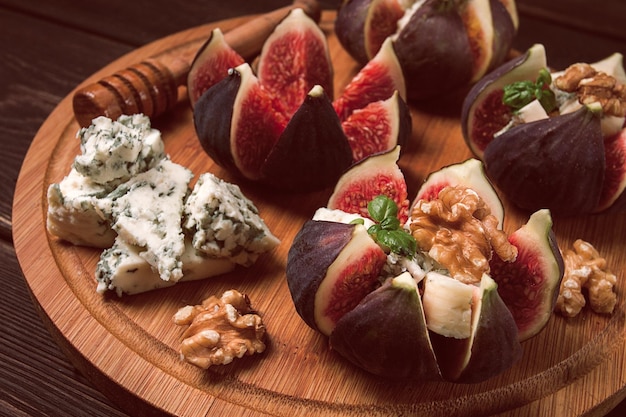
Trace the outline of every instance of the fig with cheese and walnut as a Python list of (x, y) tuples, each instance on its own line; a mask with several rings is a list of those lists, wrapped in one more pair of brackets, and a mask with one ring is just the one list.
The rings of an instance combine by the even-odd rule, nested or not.
[[(377, 195), (367, 202), (368, 215), (364, 215), (357, 204), (343, 207), (346, 211), (333, 207), (320, 208), (311, 220), (306, 221), (294, 239), (289, 251), (286, 272), (287, 282), (297, 312), (309, 327), (327, 336), (331, 347), (351, 363), (370, 373), (391, 379), (440, 380), (461, 383), (477, 383), (498, 375), (511, 367), (521, 357), (522, 343), (542, 330), (551, 316), (563, 273), (563, 261), (555, 243), (550, 212), (542, 209), (533, 214), (525, 225), (508, 236), (502, 229), (503, 217), (502, 207), (478, 160), (470, 160), (443, 168), (427, 178), (410, 208), (407, 223), (401, 223), (397, 203), (387, 195)], [(357, 182), (383, 178), (370, 171), (370, 175), (348, 176), (354, 184), (341, 183), (337, 186), (345, 191), (368, 189)], [(355, 192), (353, 198), (372, 197), (366, 193)], [(393, 170), (388, 166), (378, 162), (378, 170)], [(396, 164), (394, 158), (386, 158), (386, 165)], [(399, 182), (396, 175), (390, 179), (389, 185)]]
[(626, 75), (621, 54), (616, 53), (594, 64), (576, 63), (562, 71), (549, 73), (544, 45), (536, 44), (523, 54), (498, 68), (476, 84), (465, 99), (462, 112), (462, 131), (466, 142), (475, 155), (483, 160), (489, 177), (511, 202), (523, 209), (531, 211), (548, 207), (555, 215), (572, 216), (626, 208)]
[(299, 9), (295, 9), (279, 24), (264, 45), (255, 68), (239, 56), (226, 43), (219, 29), (215, 30), (192, 64), (189, 76), (189, 95), (193, 110), (196, 133), (203, 148), (216, 163), (238, 177), (282, 190), (293, 191), (310, 191), (333, 186), (341, 174), (353, 164), (371, 154), (388, 150), (407, 142), (411, 132), (411, 116), (405, 101), (404, 78), (394, 50), (388, 42), (345, 88), (339, 98), (333, 100), (333, 68), (325, 35), (315, 22)]

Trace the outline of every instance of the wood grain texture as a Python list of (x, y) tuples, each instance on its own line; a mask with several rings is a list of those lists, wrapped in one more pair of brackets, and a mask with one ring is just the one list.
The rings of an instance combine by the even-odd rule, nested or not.
[[(275, 252), (260, 259), (253, 269), (131, 297), (101, 296), (95, 293), (93, 274), (99, 251), (62, 244), (45, 234), (46, 186), (63, 178), (78, 151), (70, 95), (50, 115), (35, 138), (16, 187), (13, 216), (15, 248), (30, 289), (48, 318), (51, 328), (78, 368), (87, 374), (102, 391), (119, 400), (126, 411), (138, 414), (161, 410), (176, 415), (238, 414), (243, 415), (391, 415), (406, 414), (436, 416), (500, 414), (510, 416), (552, 415), (556, 416), (601, 415), (623, 398), (626, 376), (624, 333), (625, 315), (623, 290), (620, 286), (618, 311), (610, 318), (586, 312), (572, 321), (555, 315), (542, 333), (524, 344), (524, 357), (507, 373), (478, 385), (458, 385), (446, 383), (408, 384), (392, 383), (373, 378), (347, 364), (327, 348), (327, 340), (306, 327), (294, 311), (284, 279), (285, 258), (290, 242), (304, 220), (326, 202), (331, 190), (307, 195), (285, 195), (265, 192), (249, 184), (241, 184), (243, 192), (255, 202), (269, 226), (284, 241)], [(170, 319), (181, 305), (199, 303), (204, 297), (232, 288), (248, 293), (255, 308), (262, 312), (269, 334), (269, 347), (262, 355), (242, 359), (230, 365), (204, 371), (179, 361), (177, 351), (181, 332)], [(412, 194), (430, 171), (470, 156), (460, 136), (457, 107), (431, 105), (428, 110), (413, 108), (414, 137), (400, 163)], [(621, 214), (555, 221), (555, 227), (560, 244), (567, 246), (578, 236), (594, 243), (617, 271), (623, 271), (626, 259), (623, 231), (626, 227), (626, 216)], [(209, 170), (229, 181), (236, 181), (204, 155), (197, 144), (188, 107), (183, 106), (153, 122), (162, 131), (166, 146), (174, 161), (184, 164), (197, 174)], [(90, 82), (169, 47), (207, 36), (213, 25), (206, 25), (159, 40), (119, 59), (85, 81)], [(325, 13), (323, 26), (328, 34), (335, 68), (337, 92), (358, 69), (332, 37), (332, 13)], [(504, 228), (511, 232), (525, 221), (529, 214), (510, 209)], [(241, 21), (235, 20), (219, 24), (225, 28)], [(126, 397), (115, 396), (126, 391)]]
[[(85, 34), (78, 43), (64, 44), (43, 42), (46, 36), (50, 39), (61, 39), (76, 38), (76, 32), (70, 29), (5, 10), (0, 10), (0, 79), (4, 80), (0, 85), (0, 133), (2, 148), (0, 155), (0, 193), (3, 197), (0, 201), (0, 236), (10, 241), (11, 231), (11, 221), (10, 217), (14, 187), (21, 164), (29, 146), (39, 127), (54, 108), (86, 75), (92, 73), (133, 48)], [(25, 26), (31, 29), (24, 33)], [(63, 61), (59, 61), (59, 56), (63, 56)]]

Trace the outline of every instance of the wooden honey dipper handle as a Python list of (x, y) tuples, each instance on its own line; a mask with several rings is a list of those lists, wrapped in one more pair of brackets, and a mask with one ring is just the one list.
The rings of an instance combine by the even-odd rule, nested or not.
[[(140, 62), (77, 90), (73, 97), (73, 108), (76, 119), (81, 127), (89, 126), (95, 117), (106, 116), (114, 120), (123, 114), (131, 114), (142, 113), (150, 117), (155, 117), (175, 106), (179, 100), (179, 86), (186, 84), (187, 76), (192, 61), (203, 42), (198, 41), (190, 44), (185, 48), (168, 51)], [(292, 4), (258, 16), (224, 34), (226, 42), (246, 60), (251, 59), (261, 51), (263, 44), (280, 21), (294, 8), (301, 8), (311, 17), (319, 21), (321, 11), (317, 0), (295, 0)]]

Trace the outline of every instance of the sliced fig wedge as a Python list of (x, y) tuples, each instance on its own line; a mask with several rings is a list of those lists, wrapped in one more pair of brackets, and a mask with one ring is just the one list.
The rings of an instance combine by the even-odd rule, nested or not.
[(395, 53), (390, 37), (383, 44), (378, 52), (357, 74), (347, 85), (340, 96), (333, 103), (340, 120), (344, 121), (354, 110), (363, 108), (372, 102), (389, 99), (396, 91), (402, 100), (406, 102), (406, 85), (400, 64)]
[(499, 295), (497, 283), (487, 275), (483, 275), (480, 286), (475, 288), (472, 304), (471, 333), (469, 337), (461, 340), (432, 334), (432, 342), (443, 377), (447, 380), (462, 383), (474, 383), (483, 381), (501, 373), (510, 367), (521, 358), (522, 350), (515, 321), (507, 307)]
[(392, 379), (407, 379), (425, 381), (440, 380), (439, 368), (431, 346), (426, 326), (422, 304), (415, 280), (409, 273), (404, 273), (396, 277), (387, 279), (381, 287), (367, 295), (359, 304), (340, 319), (329, 338), (331, 347), (355, 365), (375, 375)]
[(411, 118), (409, 109), (396, 90), (388, 99), (369, 103), (366, 107), (354, 111), (341, 125), (352, 150), (352, 162), (358, 162), (373, 154), (390, 151), (397, 146), (403, 147), (409, 140), (411, 133)]
[(248, 64), (245, 63), (229, 71), (229, 76), (205, 92), (197, 103), (194, 113), (194, 123), (200, 142), (207, 153), (219, 164), (234, 171), (243, 177), (253, 180), (259, 180), (261, 167), (270, 151), (278, 140), (288, 121), (282, 113), (274, 111), (272, 98), (260, 84)]
[(509, 240), (518, 250), (517, 260), (511, 263), (502, 262), (497, 256), (490, 261), (491, 275), (498, 285), (498, 291), (502, 299), (512, 314), (518, 329), (520, 342), (526, 340), (535, 335), (544, 328), (552, 314), (564, 272), (564, 263), (554, 235), (552, 218), (549, 210), (543, 209), (532, 214), (527, 223), (509, 236)]
[(289, 251), (286, 270), (287, 281), (294, 304), (298, 313), (309, 326), (327, 336), (331, 334), (336, 324), (342, 316), (352, 309), (368, 294), (380, 285), (378, 279), (380, 273), (386, 261), (386, 255), (370, 236), (363, 225), (310, 220), (306, 222), (296, 236)]
[(397, 163), (400, 153), (400, 147), (398, 146), (391, 150), (383, 153), (372, 155), (349, 168), (339, 179), (327, 204), (327, 208), (343, 210), (344, 212), (357, 214), (365, 218), (370, 218), (367, 205), (373, 198), (379, 195), (385, 195), (394, 201), (398, 207), (398, 217), (403, 225), (408, 217), (408, 197), (406, 181)]
[(411, 205), (412, 208), (418, 200), (425, 200), (429, 201), (437, 197), (440, 191), (447, 186), (462, 186), (474, 190), (488, 206), (492, 213), (499, 221), (499, 227), (502, 228), (504, 217), (504, 208), (501, 201), (486, 174), (482, 162), (476, 158), (471, 158), (463, 162), (449, 165), (431, 173), (426, 179), (418, 191), (416, 196)]
[(307, 16), (302, 9), (293, 9), (289, 14), (276, 28), (264, 44), (259, 57), (258, 67), (256, 72), (260, 82), (269, 92), (274, 97), (280, 97), (280, 102), (285, 115), (290, 118), (300, 106), (311, 89), (316, 85), (320, 85), (331, 99), (333, 94), (333, 70), (325, 35), (315, 21)]
[(217, 28), (212, 31), (210, 36), (198, 52), (192, 62), (187, 78), (187, 89), (190, 103), (193, 108), (200, 97), (207, 89), (216, 84), (228, 75), (228, 70), (244, 63), (244, 59), (234, 50), (227, 44), (220, 29)]

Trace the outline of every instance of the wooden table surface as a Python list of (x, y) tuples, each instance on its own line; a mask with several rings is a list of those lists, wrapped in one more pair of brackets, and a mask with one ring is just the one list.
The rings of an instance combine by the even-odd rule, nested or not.
[[(129, 51), (170, 34), (205, 23), (247, 14), (260, 13), (288, 4), (287, 0), (231, 0), (227, 1), (191, 0), (176, 2), (157, 0), (71, 2), (67, 0), (0, 0), (0, 166), (0, 416), (132, 416), (133, 411), (100, 393), (92, 382), (93, 375), (79, 373), (68, 360), (51, 336), (30, 296), (12, 246), (12, 197), (23, 159), (39, 127), (57, 105), (74, 87), (91, 74)], [(626, 55), (626, 27), (623, 23), (626, 5), (622, 0), (607, 0), (593, 4), (582, 0), (554, 0), (548, 4), (542, 0), (518, 0), (521, 28), (513, 47), (523, 51), (535, 42), (546, 45), (549, 64), (558, 69), (576, 61), (595, 61), (617, 51)], [(626, 391), (600, 405), (594, 415), (623, 416), (626, 412), (626, 402), (619, 403), (626, 395)], [(325, 8), (336, 9), (338, 1), (321, 1)]]

